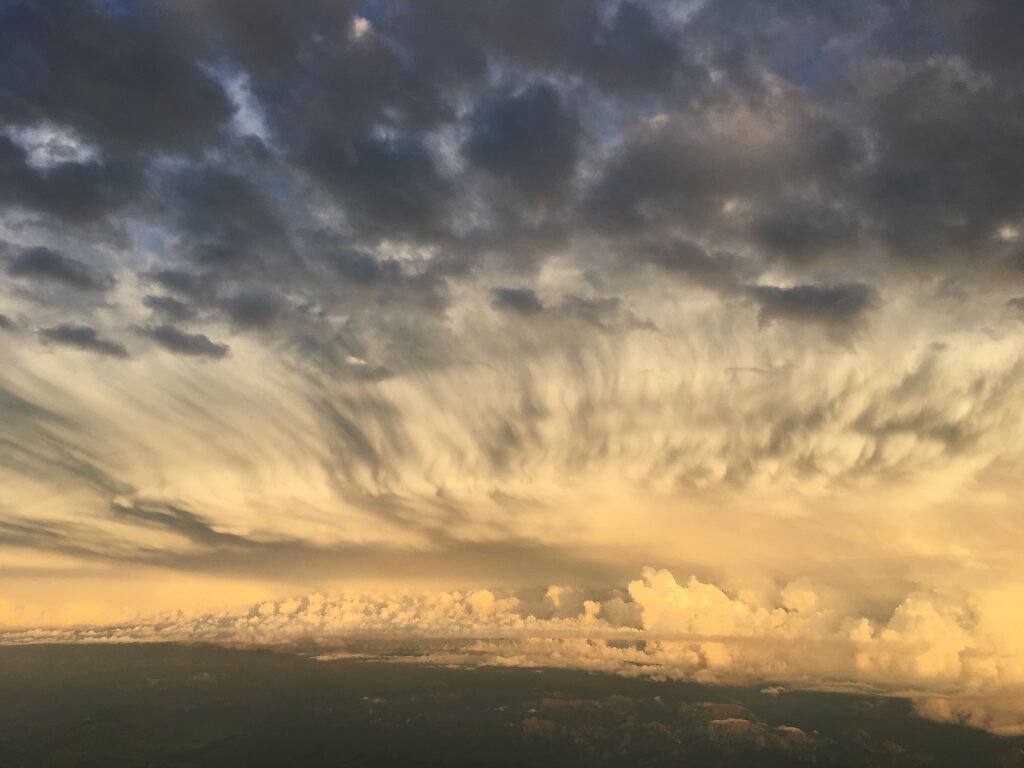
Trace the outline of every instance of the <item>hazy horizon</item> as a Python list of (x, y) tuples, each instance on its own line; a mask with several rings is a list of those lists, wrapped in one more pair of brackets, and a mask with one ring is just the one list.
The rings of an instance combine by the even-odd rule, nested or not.
[(390, 643), (389, 663), (572, 670), (657, 680), (897, 697), (917, 716), (1015, 738), (1024, 735), (1024, 62), (1024, 4), (1005, 0), (934, 0), (797, 3), (769, 0), (0, 0), (0, 608), (0, 645), (163, 642), (348, 654), (365, 643)]

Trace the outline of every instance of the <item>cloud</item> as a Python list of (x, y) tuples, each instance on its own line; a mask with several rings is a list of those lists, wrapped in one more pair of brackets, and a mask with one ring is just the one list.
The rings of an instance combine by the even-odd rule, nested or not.
[(856, 243), (858, 236), (857, 224), (843, 210), (814, 203), (787, 203), (777, 209), (765, 211), (752, 222), (753, 240), (767, 251), (793, 262), (808, 262), (817, 260), (830, 253), (847, 250)]
[(750, 267), (743, 264), (741, 259), (731, 252), (725, 251), (711, 253), (694, 241), (677, 239), (645, 246), (643, 254), (646, 259), (667, 271), (682, 276), (696, 284), (715, 290), (729, 291), (734, 288), (734, 283), (745, 275), (750, 275)]
[(6, 207), (33, 209), (76, 226), (96, 222), (128, 205), (138, 193), (140, 182), (138, 169), (124, 161), (113, 157), (105, 163), (68, 161), (44, 171), (32, 165), (30, 154), (9, 139), (0, 135), (0, 157), (8, 171), (0, 180), (0, 200)]
[(207, 295), (211, 287), (210, 283), (200, 275), (177, 269), (161, 269), (142, 277), (147, 281), (151, 280), (167, 290), (189, 298), (199, 298)]
[(26, 152), (29, 165), (44, 172), (64, 163), (87, 163), (97, 159), (96, 149), (87, 144), (73, 131), (61, 126), (44, 122), (40, 124), (28, 126), (17, 126), (8, 129), (7, 134), (13, 140)]
[[(301, 614), (314, 626), (473, 634), (452, 656), (790, 684), (904, 689), (949, 703), (945, 716), (1004, 726), (992, 696), (1012, 697), (1020, 655), (1011, 597), (1021, 584), (1024, 370), (1017, 313), (1024, 284), (1020, 61), (1011, 3), (823, 3), (811, 13), (793, 4), (737, 0), (688, 3), (504, 0), (432, 4), (246, 0), (151, 4), (0, 2), (0, 122), (1, 326), (5, 364), (0, 372), (1, 591), (19, 604), (85, 593), (97, 605), (147, 583), (122, 604), (140, 612), (158, 598), (185, 611), (232, 581), (264, 595), (367, 591), (337, 615), (267, 607), (273, 617)], [(180, 621), (176, 637), (232, 637), (238, 621), (260, 639), (299, 631), (287, 620), (239, 611), (211, 627)], [(104, 364), (66, 347), (124, 359), (131, 331), (132, 364)], [(187, 593), (147, 588), (162, 578), (196, 585)], [(628, 581), (643, 562), (662, 568)]]
[(763, 327), (777, 321), (817, 324), (824, 326), (841, 335), (847, 335), (857, 330), (862, 322), (865, 314), (876, 302), (876, 291), (870, 286), (858, 283), (846, 283), (830, 285), (809, 284), (783, 288), (775, 286), (754, 286), (748, 290), (760, 306), (758, 321)]
[(513, 288), (497, 288), (492, 291), (494, 308), (500, 309), (523, 315), (532, 315), (540, 313), (543, 309), (543, 305), (535, 293), (531, 289)]
[[(1016, 108), (1008, 106), (1000, 81), (973, 68), (965, 59), (955, 56), (938, 56), (906, 66), (890, 66), (884, 62), (864, 67), (865, 107), (884, 139), (879, 159), (865, 179), (865, 192), (862, 204), (895, 258), (923, 264), (936, 258), (958, 260), (973, 250), (995, 268), (1000, 253), (990, 237), (1003, 220), (1014, 218), (1020, 191), (1011, 189), (1004, 174), (1020, 167), (1021, 159), (1013, 151), (1006, 121), (1016, 119)], [(966, 194), (976, 184), (981, 197)]]
[[(48, 484), (52, 489), (73, 489), (105, 498), (118, 494), (131, 493), (132, 489), (104, 469), (96, 458), (88, 456), (89, 436), (80, 422), (35, 404), (0, 385), (0, 406), (14, 434), (34, 434), (39, 438), (35, 441), (7, 439), (0, 446), (0, 464), (15, 474), (8, 476), (11, 493), (18, 493), (17, 488), (23, 488), (25, 481)], [(18, 528), (24, 533), (32, 528)]]
[(58, 283), (82, 290), (95, 291), (108, 290), (112, 285), (112, 279), (106, 275), (97, 274), (85, 264), (50, 248), (40, 246), (20, 250), (8, 263), (7, 274), (16, 277)]
[(152, 340), (164, 349), (175, 354), (193, 357), (206, 357), (216, 359), (225, 357), (229, 351), (228, 345), (211, 341), (205, 334), (198, 333), (194, 334), (187, 333), (171, 325), (163, 324), (155, 326), (142, 327), (135, 330), (138, 334)]
[(231, 322), (238, 328), (265, 329), (272, 327), (279, 321), (284, 310), (284, 303), (280, 296), (262, 287), (242, 289), (234, 295), (223, 300), (222, 305)]
[(498, 177), (506, 180), (529, 197), (544, 200), (564, 190), (570, 182), (576, 164), (581, 131), (576, 117), (555, 88), (548, 83), (536, 83), (519, 92), (495, 97), (478, 108), (472, 119), (472, 130), (464, 151), (471, 161)]
[(276, 206), (253, 181), (238, 173), (225, 169), (187, 168), (166, 180), (167, 195), (176, 201), (172, 213), (179, 230), (180, 246), (183, 253), (196, 263), (207, 267), (244, 269), (259, 263), (269, 249), (280, 251), (288, 248), (284, 224), (280, 220)]
[(365, 38), (367, 35), (372, 33), (372, 23), (365, 18), (357, 15), (352, 18), (349, 30), (349, 39), (356, 43)]
[[(1019, 733), (1024, 721), (1013, 692), (1024, 680), (1024, 657), (1010, 622), (988, 610), (997, 606), (989, 598), (958, 604), (935, 594), (911, 593), (887, 617), (875, 620), (847, 614), (823, 593), (816, 605), (797, 609), (750, 596), (733, 596), (694, 577), (682, 585), (666, 570), (645, 569), (641, 578), (629, 583), (628, 598), (551, 586), (540, 601), (483, 588), (440, 593), (314, 593), (303, 597), (260, 602), (243, 611), (134, 620), (131, 625), (30, 631), (11, 629), (1, 636), (6, 642), (201, 640), (219, 642), (287, 645), (312, 640), (324, 648), (346, 648), (368, 637), (401, 638), (423, 662), (583, 668), (627, 675), (647, 675), (725, 684), (785, 683), (787, 689), (852, 690), (885, 695), (913, 692), (920, 715), (1010, 734)], [(198, 543), (215, 535), (193, 515), (173, 508), (117, 508), (142, 523), (175, 529)], [(636, 607), (640, 622), (622, 624), (620, 604)], [(436, 639), (433, 648), (418, 648), (417, 640)], [(778, 686), (766, 690), (778, 696)]]
[(169, 320), (176, 322), (186, 322), (194, 319), (196, 312), (192, 306), (171, 296), (148, 295), (143, 298), (143, 304), (154, 313), (165, 317)]
[(101, 336), (97, 330), (91, 327), (83, 325), (64, 324), (49, 328), (39, 329), (39, 338), (46, 343), (88, 351), (104, 356), (119, 358), (129, 358), (128, 350), (123, 344)]
[(1024, 701), (1018, 696), (990, 696), (945, 698), (939, 697), (921, 697), (914, 699), (913, 704), (915, 711), (924, 718), (986, 730), (1004, 736), (1024, 736)]
[(432, 153), (418, 136), (378, 136), (371, 133), (344, 137), (325, 132), (314, 132), (302, 153), (302, 162), (316, 178), (337, 196), (346, 209), (346, 215), (359, 230), (369, 237), (396, 236), (429, 240), (443, 237), (452, 194), (450, 184), (440, 173)]
[[(113, 150), (182, 147), (206, 137), (230, 114), (227, 99), (216, 82), (200, 67), (197, 58), (203, 53), (200, 41), (174, 15), (163, 13), (108, 13), (66, 2), (45, 9), (34, 3), (21, 2), (5, 5), (0, 22), (18, 41), (4, 47), (2, 54), (7, 67), (17, 66), (20, 58), (31, 52), (34, 74), (11, 81), (9, 95), (0, 106), (4, 118), (16, 125), (35, 115), (46, 115), (53, 121), (72, 127), (88, 139)], [(79, 61), (92, 61), (92, 68), (86, 72), (74, 66)], [(161, 78), (160, 95), (152, 87), (152, 77)]]

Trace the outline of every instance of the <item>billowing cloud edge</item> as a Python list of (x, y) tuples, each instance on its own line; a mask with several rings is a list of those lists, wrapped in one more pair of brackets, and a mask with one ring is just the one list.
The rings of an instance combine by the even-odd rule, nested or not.
[[(694, 576), (681, 584), (668, 570), (648, 568), (624, 590), (593, 591), (554, 585), (543, 591), (511, 593), (482, 589), (428, 593), (314, 593), (303, 597), (259, 602), (244, 610), (199, 614), (180, 612), (114, 625), (4, 630), (0, 634), (0, 644), (68, 642), (204, 642), (248, 646), (275, 646), (310, 649), (322, 660), (358, 655), (423, 663), (525, 667), (559, 667), (714, 684), (772, 685), (775, 692), (788, 688), (855, 691), (868, 694), (909, 696), (922, 717), (985, 729), (1001, 735), (1024, 735), (1024, 634), (1016, 612), (1024, 587), (978, 592), (964, 602), (933, 592), (911, 592), (884, 618), (848, 615), (839, 598), (803, 579), (787, 583), (773, 603), (747, 592), (731, 594)], [(416, 652), (384, 650), (395, 639)]]

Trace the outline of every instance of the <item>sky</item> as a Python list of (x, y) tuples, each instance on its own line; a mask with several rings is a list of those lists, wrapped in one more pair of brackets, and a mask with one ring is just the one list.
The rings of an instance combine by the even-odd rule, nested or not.
[(2, 0), (0, 25), (0, 639), (207, 639), (265, 643), (372, 633), (463, 638), (500, 663), (634, 670), (703, 681), (754, 681), (911, 694), (923, 715), (1024, 734), (1024, 185), (1024, 58), (1018, 42), (1024, 6), (1011, 0), (792, 3), (779, 0), (430, 0), (426, 2), (319, 0)]

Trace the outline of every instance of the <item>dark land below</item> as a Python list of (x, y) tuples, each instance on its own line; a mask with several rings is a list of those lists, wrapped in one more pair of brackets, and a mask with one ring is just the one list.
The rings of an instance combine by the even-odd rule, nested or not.
[(199, 646), (155, 645), (45, 645), (0, 647), (0, 768), (143, 767), (150, 768), (300, 766), (805, 766), (907, 766), (965, 768), (1024, 766), (1024, 738), (1005, 738), (952, 724), (935, 723), (918, 717), (907, 700), (843, 694), (787, 691), (770, 696), (758, 688), (721, 687), (566, 670), (481, 667), (456, 668), (417, 663), (353, 659), (318, 661), (304, 654)]

